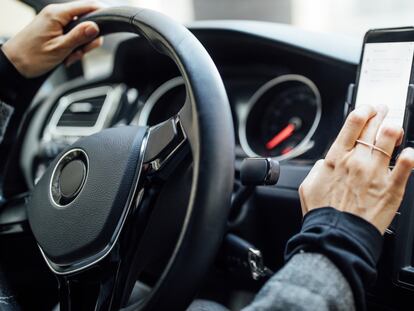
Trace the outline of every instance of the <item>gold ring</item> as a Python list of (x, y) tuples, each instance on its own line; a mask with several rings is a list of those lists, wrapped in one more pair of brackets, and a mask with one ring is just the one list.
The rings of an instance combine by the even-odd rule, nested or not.
[(386, 156), (390, 158), (392, 157), (389, 153), (384, 150), (383, 149), (376, 146), (367, 142), (360, 140), (356, 140), (356, 143), (359, 143), (366, 146), (371, 148), (371, 150), (375, 150), (380, 152)]

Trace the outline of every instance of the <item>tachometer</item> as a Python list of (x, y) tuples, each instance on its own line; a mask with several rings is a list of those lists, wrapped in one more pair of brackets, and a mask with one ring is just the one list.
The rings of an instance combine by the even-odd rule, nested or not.
[(259, 89), (253, 96), (249, 104), (244, 118), (242, 118), (239, 130), (240, 143), (245, 152), (250, 156), (254, 156), (271, 157), (280, 160), (291, 158), (302, 153), (310, 148), (310, 140), (316, 130), (320, 120), (321, 114), (321, 101), (320, 94), (315, 84), (306, 77), (298, 75), (285, 75), (276, 78), (268, 82)]

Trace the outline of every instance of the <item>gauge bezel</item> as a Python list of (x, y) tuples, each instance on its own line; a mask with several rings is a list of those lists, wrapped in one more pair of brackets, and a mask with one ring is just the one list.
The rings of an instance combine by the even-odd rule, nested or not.
[(319, 125), (322, 113), (322, 102), (319, 90), (315, 83), (310, 79), (302, 75), (296, 74), (288, 74), (279, 76), (267, 82), (258, 89), (253, 95), (247, 104), (247, 107), (241, 115), (239, 119), (239, 136), (240, 144), (244, 152), (250, 157), (262, 157), (251, 148), (247, 138), (247, 121), (252, 110), (261, 98), (264, 95), (275, 87), (283, 83), (294, 82), (299, 82), (305, 84), (314, 94), (316, 102), (316, 115), (313, 123), (310, 129), (302, 141), (287, 154), (274, 157), (272, 159), (280, 161), (291, 159), (300, 155), (309, 150), (308, 145), (311, 141), (311, 139)]
[(156, 89), (148, 98), (144, 104), (140, 112), (134, 118), (131, 123), (131, 125), (146, 126), (148, 125), (148, 121), (151, 114), (154, 108), (160, 99), (168, 92), (172, 90), (177, 87), (184, 86), (184, 79), (180, 76), (171, 79), (165, 82)]

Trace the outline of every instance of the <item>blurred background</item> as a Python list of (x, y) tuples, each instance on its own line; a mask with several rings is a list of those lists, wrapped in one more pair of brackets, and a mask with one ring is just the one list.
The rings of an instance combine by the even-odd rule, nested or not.
[[(230, 19), (243, 19), (290, 24), (311, 31), (337, 34), (336, 40), (352, 41), (356, 44), (362, 43), (363, 36), (368, 29), (373, 28), (404, 26), (414, 25), (414, 0), (408, 0), (100, 0), (110, 5), (133, 5), (150, 8), (164, 13), (183, 23), (189, 23), (199, 20)], [(17, 0), (0, 0), (0, 38), (7, 38), (16, 33), (34, 17), (35, 13), (29, 6)], [(103, 47), (88, 53), (82, 62), (85, 78), (91, 79), (99, 75), (109, 74), (113, 67), (113, 53), (118, 42), (127, 35), (116, 34), (106, 38)], [(33, 3), (50, 2), (50, 0), (25, 0)], [(58, 3), (66, 0), (53, 0)]]
[[(302, 0), (175, 0), (108, 0), (104, 2), (116, 5), (121, 4), (137, 5), (161, 11), (184, 23), (188, 23), (194, 20), (217, 19), (247, 19), (276, 22), (291, 24), (309, 30), (321, 32), (331, 32), (361, 38), (367, 29), (379, 27), (406, 26), (414, 24), (414, 1), (409, 0)], [(34, 15), (32, 10), (17, 0), (0, 0), (0, 35), (9, 36), (15, 33), (31, 20)]]

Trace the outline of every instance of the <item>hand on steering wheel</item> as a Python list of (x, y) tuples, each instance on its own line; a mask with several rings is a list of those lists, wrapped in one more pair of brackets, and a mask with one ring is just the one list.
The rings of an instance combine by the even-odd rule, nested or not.
[(95, 11), (101, 7), (97, 2), (91, 1), (76, 1), (62, 4), (51, 4), (46, 7), (35, 17), (31, 23), (15, 36), (6, 42), (2, 47), (3, 52), (21, 74), (27, 78), (32, 78), (40, 76), (50, 71), (65, 60), (66, 65), (70, 65), (83, 57), (83, 55), (102, 44), (102, 38), (96, 38), (99, 34), (99, 29), (96, 23), (89, 21), (80, 24), (69, 32), (65, 34), (63, 28), (79, 16)]
[(389, 169), (390, 157), (395, 147), (401, 143), (403, 132), (401, 128), (385, 124), (384, 119), (387, 113), (386, 107), (374, 108), (367, 105), (354, 110), (347, 119), (343, 127), (324, 160), (319, 160), (302, 184), (299, 190), (303, 214), (313, 209), (330, 206), (342, 211), (348, 212), (361, 217), (371, 223), (383, 234), (391, 222), (401, 203), (407, 182), (414, 165), (414, 150), (410, 148), (403, 149), (392, 171)]

